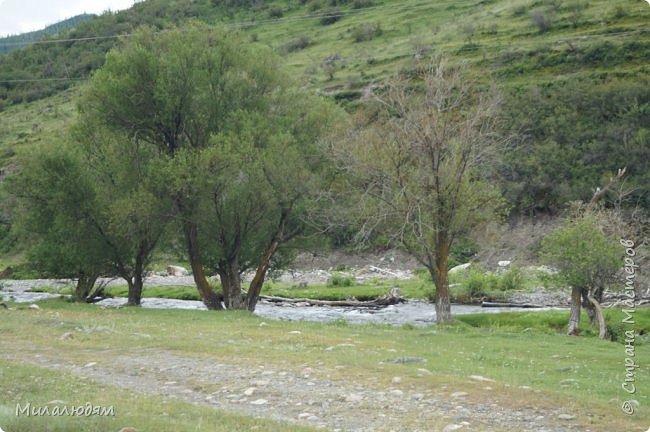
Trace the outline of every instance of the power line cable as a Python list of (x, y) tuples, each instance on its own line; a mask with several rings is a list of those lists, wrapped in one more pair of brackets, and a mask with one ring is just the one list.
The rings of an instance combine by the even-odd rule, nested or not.
[[(272, 25), (290, 22), (296, 22), (327, 17), (341, 16), (340, 17), (365, 15), (378, 10), (390, 8), (394, 8), (394, 5), (382, 5), (380, 6), (372, 6), (361, 9), (354, 9), (346, 11), (329, 11), (316, 13), (295, 17), (286, 17), (249, 21), (244, 21), (236, 23), (228, 23), (224, 26), (229, 29), (235, 29), (266, 25)], [(96, 40), (114, 39), (134, 36), (137, 33), (127, 33), (117, 35), (91, 36), (76, 38), (54, 39), (48, 39), (35, 41), (13, 42), (0, 42), (0, 46), (10, 47), (11, 46), (26, 46), (44, 44), (91, 41)], [(402, 12), (414, 9), (421, 9), (422, 5), (405, 5), (398, 9)], [(448, 2), (446, 3), (438, 3), (430, 5), (427, 9), (436, 6), (457, 5), (457, 2)], [(164, 33), (172, 30), (166, 29), (154, 33)]]
[[(344, 12), (334, 12), (330, 11), (296, 17), (287, 17), (256, 21), (249, 21), (229, 24), (225, 26), (233, 29), (254, 26), (270, 25), (333, 16), (353, 16), (364, 15), (377, 10), (388, 8), (389, 4)], [(577, 35), (572, 38), (562, 39), (550, 42), (545, 41), (527, 42), (528, 46), (539, 46), (563, 43), (569, 41), (581, 40), (597, 38), (609, 38), (624, 37), (635, 34), (648, 32), (649, 28), (640, 29), (623, 32)], [(112, 39), (135, 36), (136, 32), (126, 34), (102, 36), (91, 36), (79, 38), (69, 38), (17, 43), (26, 45), (45, 44)], [(62, 77), (0, 80), (0, 83), (28, 83), (52, 81), (88, 80), (89, 76), (84, 77)], [(382, 61), (394, 58), (416, 55), (416, 52), (407, 52), (400, 54), (395, 54), (389, 57), (380, 58), (361, 56), (343, 56), (341, 60), (351, 60)], [(445, 45), (445, 49), (454, 49), (457, 51), (475, 51), (476, 47), (464, 47), (468, 44)], [(404, 12), (414, 9), (421, 9), (423, 5), (405, 5), (398, 10)], [(490, 49), (498, 49), (516, 45), (508, 42), (508, 44), (490, 45)], [(457, 5), (456, 1), (446, 3), (438, 3), (429, 7), (438, 7), (452, 4)], [(170, 28), (153, 33), (158, 34), (172, 31)], [(495, 58), (498, 56), (491, 56), (485, 58)]]
[[(578, 39), (582, 41), (590, 39), (625, 37), (636, 34), (650, 31), (650, 28), (624, 32), (575, 36), (577, 38), (560, 39), (553, 41), (540, 41), (515, 44), (511, 43), (495, 45), (488, 45), (491, 50), (521, 46), (531, 49), (537, 47), (564, 43), (568, 41), (574, 41)], [(379, 58), (372, 56), (341, 56), (340, 61), (349, 61), (353, 60), (368, 61), (375, 61), (380, 62), (391, 59), (403, 58), (417, 55), (417, 51), (408, 51), (401, 53), (396, 53), (390, 56)], [(0, 80), (0, 84), (5, 83), (25, 83), (63, 81), (82, 81), (90, 78), (86, 76), (84, 77), (67, 77), (45, 78), (23, 79)], [(479, 51), (476, 47), (470, 46), (465, 46), (468, 44), (453, 44), (442, 47), (445, 50), (454, 50), (456, 53), (461, 52)], [(488, 56), (483, 56), (484, 59), (495, 59), (499, 57), (498, 53)], [(287, 66), (293, 66), (294, 64), (288, 62)], [(314, 62), (320, 61), (319, 60), (310, 59)]]

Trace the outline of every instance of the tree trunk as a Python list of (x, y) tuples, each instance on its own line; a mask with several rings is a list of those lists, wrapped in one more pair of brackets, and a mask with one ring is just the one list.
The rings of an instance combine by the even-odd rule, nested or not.
[(219, 265), (219, 272), (223, 293), (224, 302), (227, 309), (244, 309), (244, 303), (242, 299), (241, 288), (240, 270), (239, 265), (238, 258), (236, 257), (229, 260), (223, 260)]
[(597, 319), (595, 309), (593, 304), (588, 299), (589, 295), (589, 291), (586, 287), (581, 290), (582, 301), (581, 299), (583, 309), (585, 310), (590, 321), (590, 325), (597, 325)]
[(435, 303), (436, 313), (436, 320), (438, 324), (446, 323), (452, 321), (450, 298), (448, 278), (448, 264), (449, 246), (446, 241), (440, 241), (437, 246), (435, 262), (436, 270), (434, 276), (434, 280), (436, 287)]
[(596, 318), (598, 322), (599, 328), (599, 338), (604, 339), (607, 335), (607, 329), (605, 320), (602, 311), (601, 307), (599, 302), (593, 294), (592, 290), (587, 292), (587, 297), (589, 301), (593, 306), (595, 313)]
[(144, 276), (144, 259), (142, 251), (136, 258), (136, 261), (132, 276), (128, 279), (130, 279), (127, 306), (140, 306), (141, 304)]
[(599, 325), (599, 321), (594, 303), (590, 302), (589, 296), (591, 295), (599, 305), (602, 301), (604, 290), (603, 288), (597, 288), (590, 294), (589, 289), (583, 287), (582, 292), (582, 306), (585, 310), (590, 320), (590, 324), (595, 326)]
[(127, 306), (141, 306), (141, 301), (143, 285), (143, 279), (141, 275), (134, 274), (132, 281), (128, 285), (129, 290), (128, 295), (128, 299)]
[(198, 242), (198, 230), (196, 224), (189, 222), (184, 222), (183, 227), (187, 249), (194, 280), (203, 302), (209, 310), (215, 310), (222, 309), (222, 297), (218, 296), (209, 284), (206, 277), (200, 257)]
[(94, 274), (89, 275), (82, 272), (79, 275), (76, 287), (75, 286), (74, 297), (75, 301), (82, 302), (86, 301), (91, 293), (98, 277), (98, 275)]
[(284, 238), (286, 223), (290, 210), (288, 208), (282, 210), (277, 229), (273, 237), (269, 243), (264, 253), (256, 270), (256, 272), (249, 286), (246, 301), (246, 306), (249, 311), (253, 312), (259, 299), (259, 296), (267, 273), (270, 266), (270, 261)]
[(581, 288), (577, 287), (572, 287), (572, 293), (570, 307), (570, 314), (567, 334), (570, 336), (579, 336), (579, 329), (581, 306), (581, 298), (582, 292)]

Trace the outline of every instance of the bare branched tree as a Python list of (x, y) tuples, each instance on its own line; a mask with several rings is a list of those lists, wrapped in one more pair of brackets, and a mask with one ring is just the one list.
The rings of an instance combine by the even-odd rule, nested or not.
[(360, 219), (361, 235), (368, 236), (378, 232), (400, 244), (429, 270), (436, 287), (435, 303), (438, 323), (451, 320), (448, 274), (448, 259), (453, 242), (481, 224), (500, 216), (504, 203), (497, 189), (486, 181), (491, 161), (504, 140), (498, 132), (500, 97), (493, 89), (483, 90), (464, 74), (464, 66), (452, 66), (445, 58), (439, 57), (421, 72), (420, 81), (394, 80), (359, 118), (357, 124), (334, 150), (341, 165), (345, 167), (348, 187), (359, 192), (358, 205), (353, 210)]

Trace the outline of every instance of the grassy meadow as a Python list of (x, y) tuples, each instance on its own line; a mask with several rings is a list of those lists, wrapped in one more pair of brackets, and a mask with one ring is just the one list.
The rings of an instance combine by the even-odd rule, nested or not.
[[(264, 320), (243, 312), (212, 313), (199, 311), (155, 310), (135, 308), (109, 309), (57, 300), (40, 301), (41, 310), (33, 310), (22, 304), (1, 310), (0, 332), (3, 336), (0, 381), (5, 396), (0, 409), (0, 423), (8, 432), (33, 430), (43, 426), (43, 418), (15, 417), (15, 404), (31, 402), (35, 406), (60, 399), (71, 405), (82, 405), (89, 400), (95, 405), (114, 405), (116, 417), (66, 418), (49, 418), (47, 431), (116, 430), (128, 426), (141, 430), (175, 431), (180, 430), (308, 430), (301, 427), (229, 415), (210, 408), (185, 404), (72, 377), (62, 370), (37, 367), (36, 358), (47, 358), (50, 364), (84, 364), (95, 361), (99, 369), (110, 370), (120, 355), (165, 352), (184, 357), (245, 366), (263, 365), (291, 371), (312, 365), (324, 376), (351, 380), (378, 389), (390, 386), (392, 376), (401, 376), (405, 386), (414, 389), (467, 390), (472, 401), (489, 401), (509, 407), (562, 408), (575, 416), (579, 430), (604, 431), (622, 430), (645, 431), (650, 418), (650, 365), (644, 361), (650, 358), (650, 344), (645, 343), (650, 325), (650, 308), (636, 311), (637, 330), (646, 334), (637, 338), (635, 360), (640, 366), (636, 371), (637, 392), (633, 397), (640, 403), (634, 416), (622, 414), (620, 406), (628, 395), (620, 388), (625, 375), (623, 343), (599, 340), (592, 336), (566, 338), (557, 324), (565, 319), (566, 312), (553, 312), (464, 316), (451, 326), (427, 328), (349, 325), (342, 322), (326, 324)], [(394, 358), (417, 357), (425, 359), (424, 363), (393, 363)], [(469, 379), (474, 374), (494, 380), (486, 387)], [(609, 311), (611, 321), (623, 319), (621, 311)], [(59, 339), (61, 335), (70, 332), (74, 339)]]

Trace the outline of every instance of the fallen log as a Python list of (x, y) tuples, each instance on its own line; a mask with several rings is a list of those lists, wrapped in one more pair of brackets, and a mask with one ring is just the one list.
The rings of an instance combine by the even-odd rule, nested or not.
[(360, 301), (355, 299), (343, 300), (334, 300), (330, 301), (326, 300), (320, 300), (304, 298), (288, 298), (273, 296), (260, 295), (260, 298), (269, 302), (276, 303), (296, 303), (307, 304), (311, 306), (327, 306), (350, 307), (380, 307), (392, 305), (404, 302), (406, 301), (401, 295), (399, 288), (392, 288), (386, 295), (378, 297), (376, 299), (368, 301)]
[(546, 306), (541, 305), (529, 304), (509, 303), (505, 303), (489, 302), (483, 301), (481, 306), (487, 308), (491, 307), (494, 308), (500, 307), (505, 308), (542, 308)]

